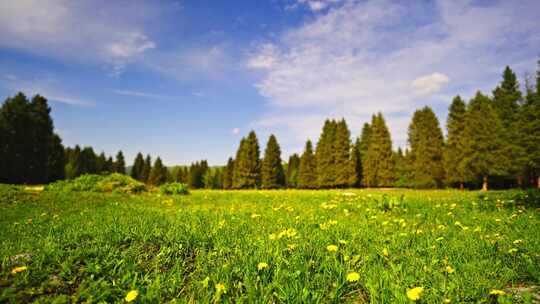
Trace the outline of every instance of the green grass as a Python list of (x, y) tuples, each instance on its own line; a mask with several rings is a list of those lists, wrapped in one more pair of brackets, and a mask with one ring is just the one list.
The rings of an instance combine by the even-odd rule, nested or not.
[[(407, 290), (414, 287), (423, 287), (420, 303), (441, 303), (447, 298), (453, 303), (530, 302), (531, 294), (511, 294), (514, 286), (537, 286), (540, 281), (540, 211), (513, 199), (519, 192), (491, 192), (484, 198), (477, 192), (389, 190), (269, 191), (194, 191), (188, 196), (165, 196), (154, 193), (136, 194), (53, 191), (33, 192), (0, 184), (0, 302), (122, 302), (129, 291), (138, 290), (137, 302), (260, 302), (297, 302), (408, 303)], [(346, 278), (351, 271), (359, 274), (359, 281), (349, 283)], [(492, 289), (506, 290), (507, 295), (498, 297), (489, 294)], [(27, 270), (14, 274), (11, 270), (25, 265)], [(257, 270), (260, 262), (268, 263), (268, 269)], [(328, 244), (337, 246), (337, 252), (327, 251)], [(225, 287), (223, 291), (218, 290), (217, 283)], [(456, 271), (448, 274), (448, 265)], [(343, 195), (346, 191), (357, 195)]]

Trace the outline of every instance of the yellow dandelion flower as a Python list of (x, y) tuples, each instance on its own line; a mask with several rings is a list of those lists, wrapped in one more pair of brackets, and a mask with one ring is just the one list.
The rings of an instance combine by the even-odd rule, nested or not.
[(517, 245), (522, 244), (525, 242), (521, 239), (519, 239), (514, 241), (513, 240), (513, 244)]
[(489, 294), (492, 295), (498, 296), (502, 296), (506, 295), (506, 292), (502, 290), (494, 289), (492, 290), (491, 290)]
[(22, 272), (27, 270), (27, 267), (25, 266), (19, 266), (21, 267), (16, 267), (12, 269), (11, 273), (14, 274)]
[(446, 272), (450, 274), (455, 272), (455, 269), (450, 266), (449, 264), (447, 267), (446, 265)]
[(446, 298), (443, 300), (443, 303), (447, 304), (452, 302), (451, 301), (451, 300), (447, 298)]
[(132, 290), (130, 291), (129, 291), (125, 297), (125, 301), (127, 302), (131, 302), (135, 300), (136, 299), (138, 295), (138, 291), (136, 290)]
[(217, 283), (216, 285), (215, 283), (215, 288), (218, 293), (226, 293), (226, 288), (224, 284), (222, 283)]
[(253, 213), (251, 216), (252, 219), (254, 219), (262, 216), (259, 214)]
[(259, 262), (257, 266), (258, 270), (263, 270), (268, 268), (269, 266), (268, 264), (264, 262)]
[(335, 245), (329, 245), (326, 247), (327, 251), (332, 252), (336, 252), (338, 249), (339, 248)]
[(383, 256), (388, 257), (389, 255), (388, 249), (386, 248), (384, 248), (382, 252)]
[(411, 300), (416, 301), (420, 299), (423, 292), (423, 288), (421, 287), (414, 287), (416, 288), (408, 289), (406, 293), (407, 297)]
[(348, 274), (347, 273), (346, 280), (349, 282), (355, 282), (359, 280), (360, 276), (357, 272), (352, 272)]
[(511, 254), (515, 253), (519, 250), (516, 248), (512, 248), (508, 250), (508, 253)]
[(275, 233), (273, 233), (269, 235), (269, 239), (272, 240), (276, 240), (277, 237)]
[(339, 240), (339, 243), (343, 245), (346, 245), (347, 243), (347, 241), (343, 240)]

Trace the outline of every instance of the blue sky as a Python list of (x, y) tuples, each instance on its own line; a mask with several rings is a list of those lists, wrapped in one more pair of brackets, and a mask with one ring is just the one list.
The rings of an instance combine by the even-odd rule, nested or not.
[(391, 130), (395, 146), (405, 146), (407, 127), (414, 110), (425, 105), (433, 107), (443, 125), (451, 98), (459, 93), (468, 100), (478, 88), (489, 94), (497, 83), (505, 65), (511, 65), (523, 82), (525, 75), (534, 73), (540, 49), (540, 1), (357, 1), (351, 0), (169, 1), (19, 0), (0, 2), (0, 97), (5, 98), (21, 90), (30, 95), (41, 93), (50, 100), (56, 129), (66, 145), (92, 145), (95, 150), (113, 154), (122, 148), (130, 164), (137, 151), (161, 156), (167, 165), (184, 164), (207, 158), (212, 165), (222, 164), (235, 152), (240, 138), (252, 129), (256, 130), (263, 150), (270, 132), (276, 134), (285, 158), (291, 153), (300, 152), (307, 137), (316, 140), (325, 118), (346, 118), (353, 136), (357, 136), (363, 123), (369, 120), (372, 113), (382, 111)]

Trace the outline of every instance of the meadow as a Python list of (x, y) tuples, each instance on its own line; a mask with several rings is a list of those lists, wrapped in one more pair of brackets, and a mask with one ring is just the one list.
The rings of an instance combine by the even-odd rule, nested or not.
[(195, 190), (188, 195), (165, 195), (153, 192), (135, 194), (59, 191), (0, 185), (0, 302), (35, 302), (46, 303), (105, 302), (276, 303), (515, 303), (537, 303), (540, 278), (540, 211), (534, 192), (508, 191), (486, 193), (450, 190), (419, 191), (411, 190), (309, 190), (240, 191)]

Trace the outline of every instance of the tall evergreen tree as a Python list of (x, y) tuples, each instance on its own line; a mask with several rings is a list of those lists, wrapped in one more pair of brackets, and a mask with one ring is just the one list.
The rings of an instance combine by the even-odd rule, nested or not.
[(476, 96), (469, 102), (465, 119), (463, 161), (463, 167), (466, 176), (475, 179), (482, 178), (482, 190), (488, 190), (488, 177), (506, 174), (507, 162), (504, 152), (504, 127), (502, 122), (494, 108), (489, 97), (477, 92)]
[(345, 119), (336, 122), (335, 136), (334, 136), (332, 148), (333, 148), (333, 167), (335, 175), (335, 179), (333, 183), (333, 187), (339, 187), (341, 188), (349, 186), (350, 180), (349, 181), (350, 167), (350, 155), (351, 147), (350, 132), (347, 125)]
[(440, 127), (438, 119), (432, 109), (426, 106), (420, 110), (415, 111), (408, 130), (408, 142), (410, 147), (411, 171), (411, 185), (415, 188), (436, 188), (441, 186), (444, 177), (443, 156), (443, 149), (444, 141), (442, 131)]
[(362, 170), (360, 155), (360, 141), (358, 138), (355, 143), (351, 147), (350, 157), (348, 167), (349, 172), (348, 175), (348, 185), (351, 187), (359, 187), (361, 178), (361, 168)]
[(466, 112), (466, 105), (458, 94), (453, 100), (450, 106), (446, 124), (447, 130), (447, 138), (444, 156), (444, 164), (446, 175), (445, 175), (447, 183), (453, 184), (458, 182), (460, 189), (463, 189), (465, 180), (464, 166), (460, 165), (463, 159), (464, 139), (465, 120)]
[(152, 165), (151, 156), (149, 155), (147, 155), (145, 159), (143, 168), (141, 171), (141, 176), (140, 180), (143, 182), (148, 183), (149, 181), (150, 174), (152, 170)]
[(100, 174), (107, 170), (106, 169), (106, 165), (107, 159), (104, 152), (102, 151), (98, 156), (96, 160), (96, 166), (97, 170), (96, 170), (98, 174)]
[(326, 120), (324, 124), (323, 129), (317, 144), (315, 155), (317, 167), (317, 174), (318, 186), (321, 188), (330, 188), (336, 186), (336, 178), (335, 157), (334, 149), (335, 141), (334, 142), (337, 126), (336, 120)]
[(36, 95), (32, 99), (29, 105), (30, 115), (30, 121), (31, 125), (26, 127), (30, 128), (32, 143), (30, 144), (31, 150), (29, 157), (26, 159), (28, 168), (30, 170), (28, 183), (45, 183), (48, 179), (48, 165), (49, 151), (53, 138), (53, 122), (50, 113), (51, 110), (46, 99), (40, 95)]
[[(357, 149), (359, 154), (360, 164), (360, 172), (359, 179), (360, 185), (367, 186), (364, 175), (364, 171), (365, 161), (366, 161), (365, 156), (367, 153), (369, 146), (371, 134), (371, 125), (368, 123), (364, 123), (359, 139), (357, 141)], [(372, 120), (373, 121), (375, 116), (373, 115)]]
[(410, 166), (408, 162), (409, 160), (409, 155), (408, 150), (405, 154), (400, 147), (398, 150), (392, 154), (393, 156), (395, 168), (395, 176), (394, 187), (409, 187), (411, 178), (410, 177)]
[(114, 172), (114, 162), (111, 156), (110, 155), (107, 159), (104, 171), (109, 173)]
[(134, 163), (131, 169), (131, 177), (137, 180), (141, 180), (142, 175), (142, 171), (144, 167), (144, 158), (142, 154), (142, 153), (139, 152), (136, 156)]
[(117, 153), (114, 165), (114, 172), (120, 173), (122, 174), (126, 174), (126, 170), (125, 159), (122, 151), (121, 150)]
[(298, 184), (299, 188), (314, 189), (318, 187), (316, 158), (314, 154), (312, 144), (310, 140), (307, 140), (305, 148), (300, 160), (298, 176)]
[(261, 172), (260, 159), (259, 155), (260, 153), (258, 142), (255, 132), (251, 131), (247, 138), (242, 138), (236, 157), (234, 164), (233, 187), (237, 189), (254, 188), (258, 187), (261, 181), (260, 172)]
[(65, 178), (65, 166), (66, 162), (64, 150), (60, 136), (54, 134), (51, 139), (50, 146), (48, 149), (47, 172), (47, 178), (46, 182), (48, 183), (63, 179)]
[(364, 181), (367, 186), (385, 187), (393, 185), (394, 177), (394, 168), (391, 135), (387, 127), (382, 113), (379, 113), (373, 117), (371, 125), (371, 133), (369, 139), (369, 145), (363, 163), (363, 171)]
[(80, 173), (83, 174), (96, 174), (97, 172), (97, 157), (92, 147), (88, 146), (82, 149), (80, 155), (78, 159), (78, 165), (80, 169)]
[(157, 186), (167, 182), (168, 176), (168, 171), (166, 167), (164, 166), (160, 157), (157, 157), (151, 170), (148, 182), (153, 185)]
[(269, 138), (266, 148), (261, 170), (262, 186), (263, 189), (272, 189), (281, 188), (285, 185), (285, 181), (284, 172), (281, 159), (281, 153), (279, 145), (275, 136), (272, 134)]
[(232, 189), (233, 185), (234, 164), (234, 160), (230, 156), (228, 160), (228, 161), (222, 173), (222, 185), (223, 189)]
[(209, 168), (208, 164), (206, 160), (203, 160), (199, 162), (192, 163), (189, 169), (188, 182), (188, 186), (193, 189), (195, 189), (204, 188), (205, 184), (204, 179), (204, 177)]
[(298, 173), (300, 162), (300, 157), (298, 154), (294, 153), (289, 158), (289, 160), (287, 164), (286, 175), (286, 186), (289, 188), (297, 188), (298, 186)]
[(66, 156), (67, 162), (65, 166), (65, 172), (66, 178), (71, 179), (75, 178), (81, 175), (82, 173), (80, 163), (80, 158), (81, 150), (79, 145), (77, 145), (72, 149), (66, 149)]

